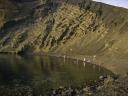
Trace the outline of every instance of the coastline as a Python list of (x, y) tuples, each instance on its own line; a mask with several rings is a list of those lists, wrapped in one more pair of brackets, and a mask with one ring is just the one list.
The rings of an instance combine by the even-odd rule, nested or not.
[(78, 55), (74, 54), (76, 55), (70, 54), (61, 54), (50, 52), (30, 52), (24, 53), (8, 52), (4, 52), (0, 53), (1, 54), (12, 54), (21, 56), (25, 55), (36, 56), (54, 56), (58, 58), (71, 59), (72, 59), (85, 62), (86, 63), (94, 64), (102, 67), (107, 69), (111, 71), (115, 74), (117, 75), (126, 76), (128, 73), (128, 67), (126, 65), (128, 61), (127, 57), (125, 58), (119, 58), (108, 56), (109, 57), (105, 56), (91, 55), (93, 56), (89, 55), (91, 56), (87, 55)]
[[(127, 67), (124, 68), (125, 64), (125, 62), (123, 65), (121, 61), (122, 59), (121, 60), (117, 59), (117, 58), (111, 60), (114, 62), (112, 62), (110, 61), (109, 63), (109, 59), (111, 59), (109, 56), (107, 59), (105, 58), (107, 60), (104, 60), (104, 57), (95, 55), (91, 56), (87, 55), (75, 55), (61, 54), (51, 53), (53, 52), (49, 53), (51, 52), (47, 53), (43, 52), (37, 52), (35, 53), (28, 53), (28, 55), (35, 55), (44, 56), (42, 55), (47, 56), (54, 56), (59, 58), (70, 59), (78, 60), (83, 61), (83, 62), (97, 65), (107, 69), (111, 71), (115, 74), (117, 75), (126, 76), (128, 74), (127, 69)], [(126, 60), (126, 63), (127, 63), (127, 59), (123, 59), (125, 60)], [(118, 62), (117, 60), (118, 60), (120, 61)], [(120, 67), (123, 66), (122, 68)]]

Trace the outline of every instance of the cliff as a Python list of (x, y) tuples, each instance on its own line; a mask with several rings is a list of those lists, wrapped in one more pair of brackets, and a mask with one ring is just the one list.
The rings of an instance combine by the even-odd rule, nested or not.
[(101, 3), (94, 2), (89, 0), (5, 0), (1, 0), (0, 3), (0, 52), (15, 53), (42, 53), (65, 55), (69, 55), (69, 56), (82, 59), (86, 57), (97, 63), (102, 65), (109, 69), (111, 69), (115, 72), (119, 72), (124, 73), (124, 71), (128, 70), (128, 66), (126, 66), (128, 61), (128, 22), (128, 10), (126, 9), (116, 7), (108, 5)]

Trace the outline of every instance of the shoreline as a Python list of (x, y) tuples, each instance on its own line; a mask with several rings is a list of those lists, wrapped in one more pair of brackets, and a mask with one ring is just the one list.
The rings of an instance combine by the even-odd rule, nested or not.
[[(113, 72), (113, 73), (117, 75), (126, 76), (128, 74), (127, 67), (124, 67), (127, 65), (125, 65), (127, 62), (126, 58), (125, 60), (124, 58), (125, 62), (120, 61), (122, 60), (122, 57), (119, 61), (119, 57), (117, 60), (117, 58), (113, 58), (109, 57), (108, 58), (106, 57), (95, 55), (90, 56), (88, 55), (78, 55), (68, 54), (70, 55), (64, 54), (58, 54), (50, 52), (46, 53), (48, 52), (35, 52), (29, 53), (31, 52), (27, 53), (23, 54), (25, 53), (18, 53), (12, 52), (14, 53), (7, 52), (4, 52), (0, 53), (1, 54), (10, 54), (22, 56), (28, 55), (33, 56), (53, 56), (58, 58), (71, 59), (77, 60), (79, 61), (83, 61), (83, 62), (92, 64), (97, 65), (104, 68), (109, 70)], [(110, 63), (109, 61), (110, 59)]]
[[(83, 61), (83, 62), (92, 64), (97, 65), (106, 69), (110, 70), (111, 71), (116, 75), (120, 75), (121, 74), (117, 74), (113, 72), (113, 71), (108, 68), (107, 69), (104, 65), (106, 64), (102, 62), (98, 59), (100, 58), (95, 56), (97, 55), (92, 56), (82, 55), (77, 55), (73, 56), (73, 55), (62, 54), (50, 53), (46, 53), (40, 52), (38, 53), (29, 53), (26, 55), (30, 55), (34, 56), (32, 55), (39, 56), (53, 56), (58, 58), (71, 59), (78, 60), (79, 61)], [(125, 76), (125, 75), (124, 74), (124, 76)]]
[(65, 54), (59, 54), (50, 52), (46, 53), (48, 52), (35, 52), (29, 53), (31, 52), (26, 53), (22, 53), (8, 52), (4, 52), (0, 53), (1, 54), (7, 54), (16, 55), (23, 56), (27, 55), (34, 56), (53, 56), (58, 58), (71, 59), (82, 61), (86, 63), (94, 64), (109, 70), (113, 72), (114, 74), (123, 76), (127, 76), (128, 74), (127, 68), (128, 68), (127, 64), (128, 60), (128, 58), (118, 58), (109, 56), (91, 55), (93, 56), (89, 55), (81, 55)]
[(6, 86), (0, 86), (0, 95), (3, 96), (35, 96), (34, 94), (36, 94), (36, 96), (123, 96), (127, 96), (128, 88), (128, 76), (124, 77), (122, 77), (114, 78), (109, 76), (104, 78), (100, 78), (99, 76), (99, 81), (92, 85), (81, 85), (78, 87), (66, 86), (68, 87), (64, 86), (59, 85), (61, 86), (59, 87), (50, 89), (50, 90), (45, 91), (45, 93), (42, 92), (36, 93), (37, 90), (34, 90), (31, 86), (25, 85), (17, 85), (17, 84), (12, 87)]
[[(28, 53), (28, 55), (32, 55), (43, 56), (54, 56), (60, 58), (71, 59), (83, 61), (83, 62), (88, 63), (94, 64), (102, 67), (111, 71), (116, 75), (126, 76), (128, 73), (126, 69), (128, 69), (124, 66), (127, 66), (124, 64), (128, 62), (121, 62), (120, 60), (122, 60), (122, 57), (119, 61), (119, 59), (115, 58), (114, 59), (110, 57), (107, 58), (106, 56), (106, 58), (102, 56), (95, 55), (89, 56), (91, 55), (73, 55), (75, 56), (71, 55), (63, 54), (49, 53), (42, 52), (39, 52), (35, 53)], [(126, 68), (125, 71), (123, 68)], [(127, 61), (127, 59), (123, 59), (125, 60)], [(121, 68), (121, 66), (122, 66), (124, 67)], [(112, 61), (115, 60), (114, 62)]]

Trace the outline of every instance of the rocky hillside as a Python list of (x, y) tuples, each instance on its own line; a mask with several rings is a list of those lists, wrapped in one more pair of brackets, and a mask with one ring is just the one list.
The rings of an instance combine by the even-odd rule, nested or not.
[(49, 53), (62, 55), (66, 55), (77, 58), (83, 59), (84, 57), (89, 58), (92, 62), (100, 64), (114, 71), (114, 72), (118, 72), (125, 73), (128, 68), (127, 64), (128, 64), (128, 25), (128, 10), (126, 9), (116, 7), (100, 3), (97, 3), (90, 0), (0, 0), (0, 52), (3, 53), (42, 53)]

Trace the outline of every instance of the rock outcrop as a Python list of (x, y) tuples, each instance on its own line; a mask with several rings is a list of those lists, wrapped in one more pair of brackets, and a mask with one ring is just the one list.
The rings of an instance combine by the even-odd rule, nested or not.
[[(62, 55), (66, 55), (75, 56), (80, 58), (84, 58), (86, 56), (91, 56), (92, 59), (96, 59), (95, 62), (104, 66), (117, 72), (119, 71), (123, 72), (125, 71), (120, 69), (128, 69), (126, 65), (128, 61), (128, 22), (128, 10), (123, 8), (119, 8), (101, 3), (94, 2), (90, 0), (1, 0), (0, 3), (0, 52), (19, 53), (31, 53), (29, 52), (36, 53), (52, 53)], [(118, 67), (116, 69), (115, 65)]]

